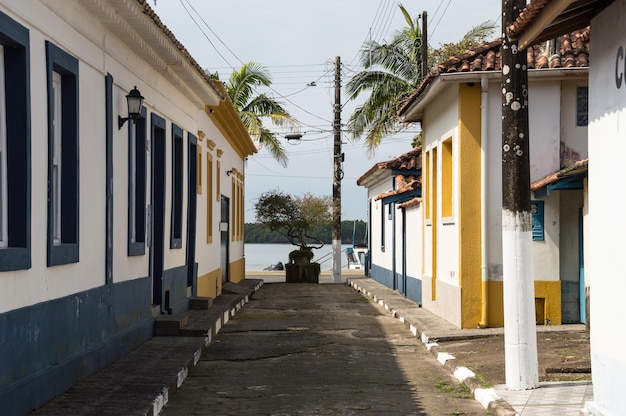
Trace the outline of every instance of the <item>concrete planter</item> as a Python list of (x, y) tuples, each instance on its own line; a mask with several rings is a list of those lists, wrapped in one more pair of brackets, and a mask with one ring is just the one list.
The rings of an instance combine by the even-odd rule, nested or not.
[(286, 278), (286, 283), (319, 283), (320, 265), (317, 263), (302, 263), (298, 264), (285, 264)]

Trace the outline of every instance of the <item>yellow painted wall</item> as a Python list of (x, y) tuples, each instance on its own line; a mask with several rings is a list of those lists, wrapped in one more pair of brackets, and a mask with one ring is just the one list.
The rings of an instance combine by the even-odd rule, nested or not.
[(246, 259), (242, 258), (234, 262), (230, 263), (230, 282), (237, 283), (245, 279), (245, 260)]
[(458, 140), (457, 201), (458, 213), (457, 217), (459, 237), (459, 284), (461, 288), (461, 328), (475, 328), (481, 317), (481, 221), (480, 185), (481, 147), (481, 110), (480, 106), (481, 92), (479, 83), (459, 84), (458, 119)]
[[(561, 310), (561, 286), (560, 281), (534, 281), (535, 298), (541, 298), (545, 299), (545, 309), (544, 314), (546, 318), (550, 319), (551, 325), (562, 325)], [(489, 313), (488, 318), (490, 327), (504, 327), (503, 281), (489, 281)]]
[[(210, 297), (214, 298), (218, 296), (222, 293), (222, 281), (221, 283), (222, 276), (221, 267), (208, 273), (198, 277), (198, 296)], [(231, 263), (230, 264), (230, 282), (237, 283), (245, 279), (245, 259), (243, 258)]]
[(198, 296), (205, 297), (210, 297), (215, 298), (222, 293), (221, 274), (221, 267), (215, 270), (203, 275), (198, 277)]
[(504, 327), (504, 317), (503, 294), (503, 281), (488, 281), (488, 296), (489, 302), (488, 319), (489, 327)]
[(535, 294), (535, 298), (545, 298), (545, 304), (544, 317), (550, 319), (550, 325), (562, 325), (561, 296), (561, 281), (535, 281), (534, 284)]

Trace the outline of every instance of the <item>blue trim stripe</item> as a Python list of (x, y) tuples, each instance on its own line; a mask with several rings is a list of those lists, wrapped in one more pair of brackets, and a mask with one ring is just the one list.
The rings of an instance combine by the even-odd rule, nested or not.
[[(79, 262), (79, 204), (80, 198), (79, 187), (79, 95), (78, 60), (46, 40), (47, 71), (48, 127), (48, 266)], [(54, 71), (61, 75), (62, 103), (62, 137), (61, 176), (62, 180), (61, 189), (61, 244), (55, 245), (53, 241), (53, 226), (54, 222), (53, 213), (52, 183), (54, 150), (53, 146), (54, 134), (53, 118), (54, 104), (53, 86), (52, 79)]]
[(105, 125), (106, 169), (106, 183), (105, 187), (106, 203), (106, 235), (105, 258), (105, 276), (106, 284), (111, 284), (113, 281), (113, 202), (114, 195), (113, 188), (113, 100), (112, 94), (113, 84), (113, 78), (111, 74), (107, 74), (105, 78), (105, 117), (106, 121)]
[(0, 44), (4, 45), (5, 96), (1, 98), (11, 97), (11, 104), (6, 106), (7, 157), (8, 213), (8, 247), (0, 249), (0, 272), (29, 269), (31, 265), (31, 184), (32, 180), (31, 157), (31, 104), (29, 31), (4, 13), (0, 12)]

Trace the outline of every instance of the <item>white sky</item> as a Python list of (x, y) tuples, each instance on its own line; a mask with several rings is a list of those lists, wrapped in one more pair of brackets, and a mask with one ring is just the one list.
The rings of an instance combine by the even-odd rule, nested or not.
[[(305, 193), (332, 196), (332, 171), (333, 136), (332, 131), (335, 57), (340, 56), (342, 64), (342, 86), (360, 69), (357, 58), (359, 50), (365, 40), (371, 38), (380, 42), (390, 39), (393, 32), (407, 25), (398, 7), (399, 0), (241, 0), (216, 1), (198, 0), (150, 0), (150, 5), (201, 66), (213, 72), (218, 71), (222, 80), (227, 80), (233, 68), (239, 68), (242, 62), (256, 61), (268, 68), (272, 75), (273, 84), (269, 92), (295, 117), (302, 122), (303, 140), (296, 146), (285, 143), (289, 158), (289, 167), (283, 168), (262, 149), (248, 159), (245, 169), (246, 223), (255, 222), (254, 203), (261, 193), (276, 188), (299, 197)], [(427, 11), (428, 19), (428, 42), (431, 47), (457, 41), (474, 26), (491, 19), (499, 25), (502, 0), (423, 0), (403, 3), (413, 17)], [(394, 158), (410, 150), (410, 140), (417, 132), (417, 128), (409, 128), (408, 132), (384, 139), (373, 157), (369, 159), (363, 141), (352, 142), (347, 132), (343, 134), (344, 178), (341, 184), (342, 206), (342, 220), (367, 220), (367, 198), (365, 188), (356, 185), (356, 180), (376, 163)], [(346, 123), (357, 103), (346, 101), (347, 94), (342, 90), (342, 123)], [(289, 132), (267, 125), (282, 136)], [(318, 87), (306, 87), (314, 80)], [(493, 38), (500, 36), (499, 30), (494, 33)]]

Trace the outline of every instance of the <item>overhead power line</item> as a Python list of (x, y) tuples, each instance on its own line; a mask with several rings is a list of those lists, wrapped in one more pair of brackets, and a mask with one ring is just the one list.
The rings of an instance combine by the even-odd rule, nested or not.
[(440, 17), (436, 24), (431, 33), (427, 34), (430, 36), (434, 36), (435, 33), (437, 28), (438, 28), (439, 24), (445, 15), (450, 4), (452, 0), (448, 0), (448, 2)]

